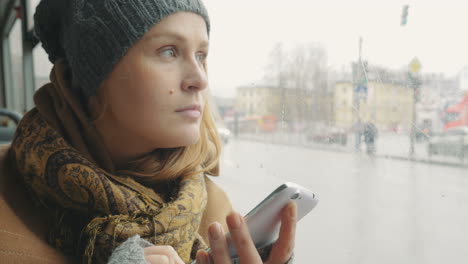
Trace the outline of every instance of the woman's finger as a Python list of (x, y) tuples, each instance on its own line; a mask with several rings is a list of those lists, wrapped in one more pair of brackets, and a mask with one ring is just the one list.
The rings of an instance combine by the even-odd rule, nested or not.
[[(207, 252), (203, 251), (198, 251), (196, 257), (196, 263), (199, 264), (210, 264), (210, 256)], [(228, 261), (227, 263), (229, 263)]]
[(279, 236), (278, 240), (274, 244), (267, 263), (270, 264), (283, 264), (287, 262), (293, 253), (295, 239), (295, 235), (297, 219), (297, 206), (295, 202), (291, 202), (286, 206), (282, 209), (281, 216), (281, 224)]
[(167, 263), (172, 264), (184, 264), (184, 263), (172, 246), (152, 246), (150, 247), (144, 248), (144, 252), (145, 256), (158, 255), (162, 255), (167, 257), (169, 262)]
[(214, 263), (231, 263), (231, 259), (229, 255), (227, 242), (226, 238), (225, 233), (220, 223), (215, 222), (209, 226), (208, 230), (211, 254), (213, 259)]
[(227, 223), (231, 236), (233, 242), (235, 247), (241, 263), (250, 263), (248, 264), (262, 263), (261, 257), (260, 257), (256, 248), (252, 240), (246, 224), (242, 216), (235, 212), (233, 212), (227, 216)]
[(144, 248), (144, 254), (147, 255), (168, 255), (177, 254), (173, 247), (169, 246), (152, 246)]
[(146, 261), (150, 264), (170, 264), (169, 259), (167, 256), (163, 255), (149, 255), (145, 256)]

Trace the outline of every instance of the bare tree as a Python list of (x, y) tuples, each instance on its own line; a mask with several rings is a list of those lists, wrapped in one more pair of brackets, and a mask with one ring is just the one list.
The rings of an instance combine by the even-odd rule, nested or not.
[[(291, 52), (288, 68), (290, 72), (290, 81), (292, 85), (296, 90), (296, 102), (290, 106), (295, 109), (295, 120), (300, 123), (308, 121), (313, 121), (320, 120), (324, 110), (323, 101), (319, 99), (324, 98), (327, 88), (327, 58), (325, 49), (321, 45), (314, 43), (306, 43), (295, 47)], [(303, 101), (310, 99), (310, 95), (316, 99), (311, 102)]]
[(284, 45), (281, 43), (276, 43), (269, 55), (269, 61), (266, 67), (266, 74), (264, 78), (267, 83), (280, 87), (284, 87), (285, 83), (284, 82), (285, 65), (286, 60), (284, 50)]
[[(324, 103), (323, 99), (327, 92), (327, 56), (326, 51), (320, 44), (314, 43), (309, 43), (298, 45), (287, 51), (282, 43), (277, 43), (270, 54), (270, 59), (267, 68), (267, 73), (265, 77), (266, 82), (278, 87), (281, 95), (280, 106), (275, 109), (280, 110), (284, 120), (299, 123), (321, 120), (329, 107), (324, 108)], [(329, 116), (327, 113), (325, 119)]]

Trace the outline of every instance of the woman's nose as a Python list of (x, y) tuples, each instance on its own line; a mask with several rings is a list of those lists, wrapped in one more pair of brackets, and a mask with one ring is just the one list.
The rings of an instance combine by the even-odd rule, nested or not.
[(187, 71), (184, 79), (182, 83), (182, 90), (189, 92), (198, 92), (203, 90), (207, 88), (208, 84), (207, 75), (205, 67), (202, 63), (197, 60), (194, 61), (189, 63), (188, 62), (186, 67)]

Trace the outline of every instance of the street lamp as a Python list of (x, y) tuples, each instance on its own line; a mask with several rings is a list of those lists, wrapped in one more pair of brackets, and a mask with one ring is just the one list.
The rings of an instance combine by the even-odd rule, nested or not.
[(401, 21), (401, 26), (405, 26), (407, 23), (408, 13), (409, 5), (404, 5), (402, 10)]

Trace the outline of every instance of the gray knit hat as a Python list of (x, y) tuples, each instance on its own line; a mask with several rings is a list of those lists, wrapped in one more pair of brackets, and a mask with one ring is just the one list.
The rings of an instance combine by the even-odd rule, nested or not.
[(209, 33), (210, 26), (208, 14), (201, 0), (42, 0), (38, 6), (34, 15), (35, 27), (35, 32), (49, 56), (49, 60), (53, 63), (57, 60), (63, 58), (67, 60), (72, 70), (73, 81), (72, 85), (86, 97), (95, 95), (97, 90), (101, 83), (111, 72), (113, 68), (133, 44), (137, 42), (150, 28), (166, 17), (174, 13), (183, 11), (196, 13), (204, 18)]

